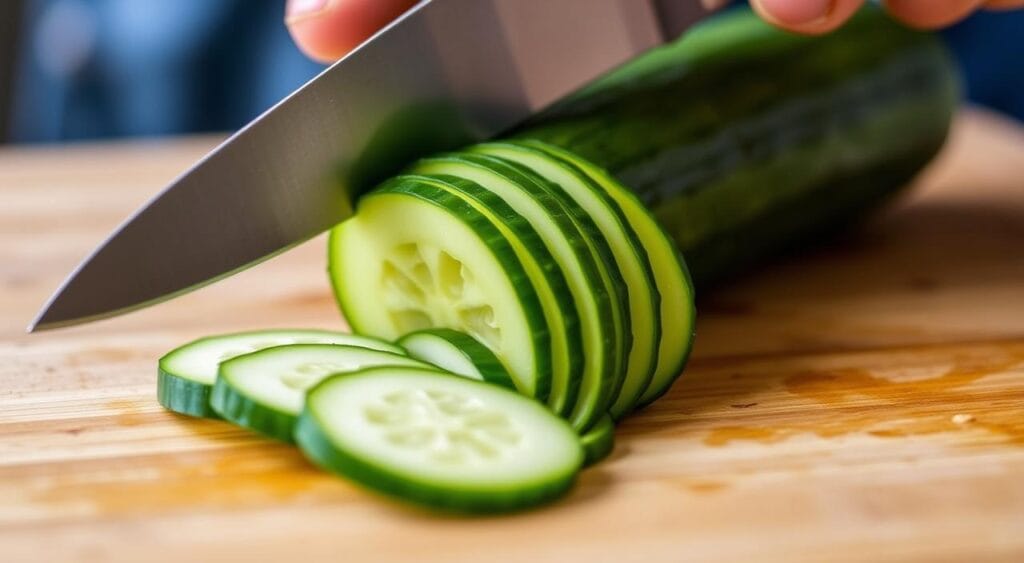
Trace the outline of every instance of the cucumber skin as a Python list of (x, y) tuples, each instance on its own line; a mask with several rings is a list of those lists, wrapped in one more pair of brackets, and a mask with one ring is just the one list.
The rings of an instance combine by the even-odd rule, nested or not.
[(492, 351), (473, 337), (456, 330), (444, 328), (436, 328), (432, 329), (425, 329), (407, 334), (397, 341), (398, 345), (405, 347), (411, 357), (425, 363), (444, 369), (426, 359), (419, 357), (410, 349), (406, 343), (411, 338), (424, 334), (447, 341), (453, 346), (466, 350), (478, 348), (483, 355), (470, 359), (483, 378), (483, 381), (515, 391), (515, 384), (505, 367)]
[(539, 116), (514, 134), (518, 138), (539, 140), (566, 149), (610, 172), (639, 196), (679, 245), (699, 289), (801, 243), (844, 227), (901, 190), (933, 157), (944, 143), (958, 96), (955, 66), (935, 36), (903, 28), (876, 9), (867, 8), (839, 31), (813, 39), (775, 30), (747, 10), (735, 10), (697, 27), (679, 41), (636, 60)]
[(589, 430), (580, 437), (581, 444), (584, 451), (584, 467), (588, 467), (597, 463), (607, 458), (614, 451), (615, 437), (614, 433), (615, 427), (612, 416), (607, 415), (601, 419)]
[(159, 404), (169, 410), (180, 414), (194, 417), (220, 419), (219, 415), (210, 405), (211, 386), (193, 381), (177, 376), (158, 368), (157, 395)]
[(294, 415), (278, 411), (257, 402), (238, 392), (230, 386), (224, 378), (218, 376), (210, 394), (209, 401), (210, 408), (219, 417), (236, 425), (267, 437), (287, 443), (294, 443), (293, 432), (297, 419)]

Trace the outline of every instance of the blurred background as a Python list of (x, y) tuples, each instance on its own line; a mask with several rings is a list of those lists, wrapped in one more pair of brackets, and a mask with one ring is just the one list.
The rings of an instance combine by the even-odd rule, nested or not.
[[(324, 68), (304, 57), (292, 43), (283, 23), (284, 0), (0, 0), (0, 143), (40, 143), (127, 137), (147, 137), (237, 129)], [(972, 101), (1024, 120), (1024, 10), (1011, 13), (981, 13), (942, 33), (964, 68), (966, 93)]]

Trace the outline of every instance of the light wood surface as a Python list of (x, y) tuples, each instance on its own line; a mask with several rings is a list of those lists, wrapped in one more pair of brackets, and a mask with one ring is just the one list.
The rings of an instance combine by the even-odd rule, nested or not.
[(35, 310), (73, 265), (133, 208), (212, 145), (215, 139), (0, 151), (0, 561), (300, 560), (672, 561), (693, 560), (812, 561), (1024, 561), (1024, 130), (989, 115), (968, 111), (959, 121), (947, 152), (909, 197), (846, 239), (772, 267), (702, 296), (696, 357), (669, 396), (619, 427), (614, 457), (585, 472), (571, 496), (542, 510), (500, 518), (466, 519), (436, 516), (392, 504), (314, 469), (296, 452), (218, 422), (188, 419), (163, 412), (155, 400), (155, 361), (164, 351), (197, 336), (237, 329), (296, 326), (341, 327), (324, 275), (322, 239), (221, 283), (149, 310), (79, 328), (30, 336), (21, 332)]

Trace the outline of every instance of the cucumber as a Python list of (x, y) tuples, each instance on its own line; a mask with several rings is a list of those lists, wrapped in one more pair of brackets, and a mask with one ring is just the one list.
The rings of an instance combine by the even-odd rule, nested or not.
[(611, 416), (604, 416), (588, 431), (579, 438), (584, 451), (584, 466), (590, 466), (608, 457), (614, 449), (614, 435), (615, 427), (614, 422)]
[[(614, 395), (625, 367), (626, 350), (629, 345), (628, 304), (621, 275), (614, 262), (606, 239), (586, 213), (557, 186), (548, 183), (528, 170), (497, 158), (474, 155), (458, 155), (421, 161), (412, 170), (416, 172), (454, 176), (476, 182), (501, 198), (513, 212), (524, 216), (541, 236), (554, 261), (550, 265), (563, 271), (571, 293), (561, 298), (575, 303), (582, 325), (584, 361), (578, 395), (569, 415), (576, 429), (585, 429), (602, 414)], [(557, 394), (553, 407), (558, 412), (565, 412), (559, 405), (566, 404)]]
[(413, 368), (380, 367), (326, 379), (310, 391), (294, 435), (305, 456), (321, 467), (347, 477), (371, 489), (407, 501), (460, 512), (495, 512), (521, 509), (556, 498), (570, 488), (583, 461), (583, 452), (575, 432), (542, 404), (501, 387), (438, 372)]
[(328, 344), (293, 344), (265, 349), (233, 358), (220, 364), (217, 378), (210, 397), (210, 405), (222, 418), (237, 425), (285, 442), (291, 442), (295, 423), (304, 403), (306, 391), (329, 375), (356, 371), (363, 368), (375, 366), (400, 366), (430, 368), (430, 365), (404, 355), (352, 346)]
[[(631, 409), (654, 375), (659, 356), (662, 329), (661, 290), (657, 284), (649, 253), (633, 225), (637, 218), (626, 215), (618, 199), (629, 199), (628, 190), (616, 183), (597, 182), (569, 160), (552, 156), (548, 146), (514, 142), (510, 143), (491, 143), (475, 146), (472, 150), (509, 159), (526, 166), (558, 185), (591, 216), (609, 242), (615, 262), (627, 282), (621, 287), (627, 291), (632, 343), (621, 384), (608, 407), (613, 416), (620, 417)], [(688, 290), (681, 301), (668, 301), (670, 317), (679, 317), (689, 322), (681, 332), (683, 338), (672, 338), (681, 331), (671, 332), (662, 347), (680, 351), (684, 355), (691, 345), (693, 316), (680, 317), (677, 313), (685, 309), (685, 303), (692, 302), (692, 296)], [(674, 255), (668, 264), (674, 281), (678, 281), (679, 260)], [(672, 361), (676, 374), (682, 369), (681, 363)], [(644, 214), (640, 221), (650, 222)]]
[(682, 250), (698, 290), (797, 245), (817, 240), (854, 221), (901, 189), (933, 158), (945, 140), (958, 97), (955, 65), (936, 36), (904, 28), (875, 8), (866, 8), (838, 31), (816, 38), (777, 31), (746, 9), (730, 11), (692, 29), (678, 41), (643, 56), (544, 113), (512, 134), (514, 138), (539, 140), (561, 148), (611, 174), (640, 198)]
[(507, 370), (491, 350), (471, 336), (451, 329), (436, 328), (420, 330), (400, 338), (399, 343), (413, 357), (455, 374), (509, 388), (515, 390), (515, 385)]
[(536, 394), (535, 398), (546, 400), (559, 412), (567, 403), (570, 392), (574, 398), (578, 380), (583, 366), (581, 324), (566, 278), (538, 233), (528, 221), (509, 207), (500, 197), (469, 179), (435, 175), (426, 180), (464, 201), (486, 217), (508, 241), (533, 283), (540, 301), (551, 339), (551, 381), (547, 394)]
[[(553, 158), (518, 161), (559, 182), (549, 169), (574, 170), (604, 189), (613, 206), (588, 205), (586, 214), (604, 229), (605, 241), (618, 241), (615, 263), (628, 280), (630, 322), (645, 317), (639, 311), (657, 301), (661, 333), (653, 373), (650, 369), (652, 356), (638, 352), (648, 341), (640, 324), (630, 331), (638, 342), (629, 349), (631, 364), (612, 381), (611, 413), (616, 419), (664, 394), (683, 368), (692, 344), (694, 322), (693, 285), (708, 284), (804, 240), (814, 240), (890, 197), (927, 163), (945, 140), (956, 98), (955, 76), (947, 54), (933, 36), (908, 30), (888, 20), (879, 10), (867, 9), (842, 30), (821, 38), (800, 37), (776, 31), (743, 9), (708, 22), (679, 41), (643, 57), (560, 104), (513, 134), (514, 139)], [(643, 286), (620, 238), (608, 236), (616, 222), (631, 228), (624, 239), (648, 254), (647, 284), (657, 291), (631, 290)], [(469, 148), (469, 152), (493, 154), (508, 142)], [(603, 413), (596, 408), (587, 412), (587, 426)], [(685, 254), (693, 280), (678, 255)], [(647, 380), (640, 365), (647, 358)], [(565, 185), (589, 185), (564, 179)]]
[(201, 338), (177, 348), (163, 356), (158, 362), (157, 394), (159, 403), (169, 410), (190, 416), (218, 418), (217, 414), (209, 405), (210, 394), (217, 375), (218, 366), (222, 361), (258, 350), (281, 345), (304, 343), (340, 344), (403, 354), (402, 349), (392, 344), (368, 337), (323, 330), (305, 329), (278, 329), (235, 333)]
[(545, 396), (550, 387), (551, 341), (538, 293), (509, 241), (488, 218), (457, 196), (421, 177), (399, 176), (385, 183), (379, 190), (362, 197), (357, 214), (332, 232), (329, 242), (331, 280), (337, 298), (348, 321), (355, 331), (391, 341), (416, 330), (437, 327), (449, 328), (472, 335), (503, 359), (520, 392), (532, 397)]

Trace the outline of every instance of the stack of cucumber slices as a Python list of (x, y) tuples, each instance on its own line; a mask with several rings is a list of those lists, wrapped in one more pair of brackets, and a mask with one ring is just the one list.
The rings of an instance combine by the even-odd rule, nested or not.
[(355, 332), (391, 341), (423, 329), (441, 327), (469, 335), (488, 348), (507, 369), (518, 392), (541, 401), (583, 435), (609, 414), (616, 420), (662, 395), (681, 371), (692, 344), (694, 320), (693, 291), (685, 266), (671, 241), (636, 197), (611, 177), (569, 153), (535, 140), (480, 144), (457, 153), (424, 159), (362, 198), (356, 216), (333, 230), (330, 242), (330, 272), (338, 301)]
[(487, 143), (418, 162), (405, 174), (389, 180), (361, 200), (356, 215), (331, 232), (329, 258), (331, 277), (340, 306), (356, 334), (311, 330), (269, 330), (203, 338), (170, 352), (159, 361), (158, 398), (166, 408), (183, 414), (221, 419), (278, 440), (298, 445), (312, 462), (377, 491), (436, 508), (475, 512), (515, 510), (553, 499), (569, 489), (580, 469), (607, 456), (613, 447), (615, 421), (664, 393), (682, 369), (692, 343), (694, 317), (692, 287), (679, 253), (640, 202), (607, 174), (568, 153), (536, 141)]

